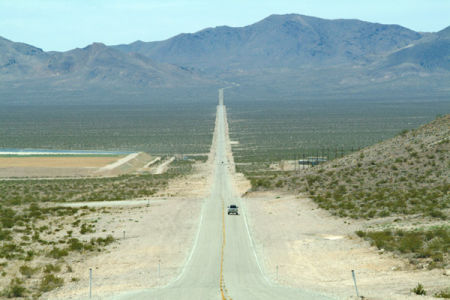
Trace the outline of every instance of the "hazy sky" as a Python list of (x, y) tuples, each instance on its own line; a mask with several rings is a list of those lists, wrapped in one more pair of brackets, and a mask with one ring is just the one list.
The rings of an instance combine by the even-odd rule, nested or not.
[(149, 41), (162, 40), (183, 32), (194, 32), (204, 28), (222, 25), (243, 26), (256, 22), (272, 14), (296, 13), (330, 19), (343, 18), (355, 18), (367, 21), (389, 24), (398, 24), (417, 31), (438, 31), (450, 25), (450, 0), (269, 0), (140, 0), (0, 0), (0, 36), (16, 41), (28, 43), (46, 50), (66, 50), (78, 47), (83, 47), (93, 42), (102, 42), (109, 45), (113, 44), (128, 43), (138, 40)]

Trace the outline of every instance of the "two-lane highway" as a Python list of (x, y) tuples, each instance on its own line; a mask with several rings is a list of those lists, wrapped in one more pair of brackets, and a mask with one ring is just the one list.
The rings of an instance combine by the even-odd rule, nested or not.
[[(229, 169), (233, 164), (226, 158), (231, 156), (226, 129), (226, 111), (223, 102), (223, 88), (219, 92), (219, 104), (217, 108), (216, 125), (213, 142), (214, 158), (214, 178), (210, 196), (205, 201), (202, 208), (199, 227), (193, 248), (179, 277), (170, 284), (164, 287), (117, 295), (116, 299), (168, 299), (179, 300), (183, 299), (202, 300), (231, 299), (235, 300), (294, 299), (332, 299), (321, 295), (297, 289), (281, 287), (269, 282), (264, 276), (256, 256), (241, 199), (233, 193), (232, 176)], [(227, 216), (226, 209), (229, 204), (238, 204), (241, 214), (238, 216)]]

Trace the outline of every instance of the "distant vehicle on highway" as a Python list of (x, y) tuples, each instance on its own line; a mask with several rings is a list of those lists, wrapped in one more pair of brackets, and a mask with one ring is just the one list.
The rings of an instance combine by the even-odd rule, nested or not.
[(229, 206), (228, 209), (228, 215), (235, 214), (235, 215), (239, 215), (238, 208), (239, 207), (233, 204)]

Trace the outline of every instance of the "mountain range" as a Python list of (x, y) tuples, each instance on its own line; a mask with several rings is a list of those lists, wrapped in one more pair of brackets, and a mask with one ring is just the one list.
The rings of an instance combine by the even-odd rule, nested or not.
[(195, 33), (181, 34), (163, 41), (153, 42), (138, 41), (125, 45), (108, 46), (98, 43), (65, 52), (46, 52), (33, 46), (0, 38), (0, 81), (18, 83), (36, 80), (51, 85), (80, 85), (91, 84), (145, 87), (167, 87), (218, 84), (224, 81), (250, 80), (264, 74), (271, 78), (302, 78), (307, 74), (317, 82), (332, 81), (337, 85), (348, 83), (357, 84), (416, 76), (423, 78), (438, 74), (445, 77), (450, 76), (450, 27), (436, 33), (421, 33), (396, 25), (387, 25), (356, 20), (329, 20), (295, 14), (283, 15), (272, 15), (254, 24), (243, 27), (233, 27), (223, 26), (205, 29)]
[(125, 84), (137, 86), (179, 86), (210, 82), (210, 80), (200, 77), (186, 68), (164, 63), (157, 63), (148, 57), (137, 53), (125, 53), (100, 43), (95, 43), (81, 49), (76, 49), (65, 52), (45, 52), (38, 48), (22, 43), (15, 43), (0, 37), (0, 80), (5, 81), (46, 80), (53, 85), (66, 84), (72, 85), (104, 83), (121, 85)]

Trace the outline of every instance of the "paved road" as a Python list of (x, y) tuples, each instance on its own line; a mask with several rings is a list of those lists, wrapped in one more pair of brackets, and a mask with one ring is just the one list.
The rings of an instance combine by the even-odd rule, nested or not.
[[(260, 268), (254, 249), (240, 198), (233, 195), (232, 180), (227, 159), (225, 121), (225, 108), (223, 104), (223, 91), (220, 91), (215, 135), (215, 145), (216, 149), (214, 178), (211, 195), (205, 202), (202, 209), (200, 225), (192, 251), (183, 270), (178, 278), (172, 283), (164, 287), (118, 295), (115, 299), (147, 299), (200, 300), (231, 299), (235, 300), (294, 299), (332, 299), (310, 292), (277, 286), (266, 280)], [(227, 216), (226, 209), (229, 204), (236, 204), (240, 207), (241, 215), (237, 216)]]

